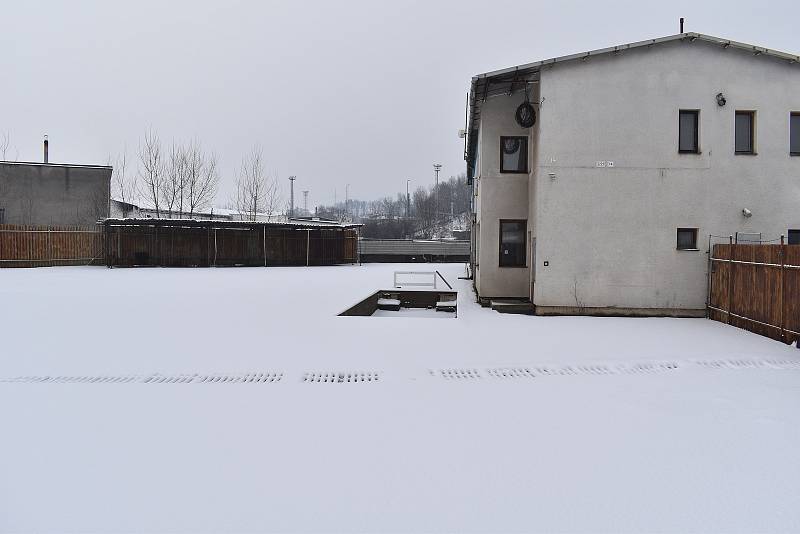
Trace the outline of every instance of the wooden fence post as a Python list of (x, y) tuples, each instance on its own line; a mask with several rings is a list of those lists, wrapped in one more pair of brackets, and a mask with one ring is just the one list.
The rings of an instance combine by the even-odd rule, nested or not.
[(263, 239), (262, 244), (263, 248), (264, 266), (267, 267), (267, 261), (266, 240), (266, 225), (265, 223), (262, 227), (263, 231)]
[(785, 342), (785, 322), (784, 301), (785, 303), (784, 294), (784, 290), (785, 284), (784, 280), (785, 274), (785, 261), (786, 251), (784, 235), (781, 235), (780, 242), (780, 250), (779, 254), (781, 259), (780, 264), (781, 268), (780, 273), (780, 282), (779, 305), (779, 313), (780, 335), (781, 341)]
[(310, 266), (310, 229), (308, 229), (307, 232), (307, 252), (306, 256), (307, 256), (306, 260), (307, 260), (306, 266)]
[(729, 236), (729, 264), (728, 275), (729, 279), (728, 290), (728, 303), (727, 320), (727, 324), (731, 324), (731, 317), (733, 301), (733, 269), (734, 245), (733, 236)]

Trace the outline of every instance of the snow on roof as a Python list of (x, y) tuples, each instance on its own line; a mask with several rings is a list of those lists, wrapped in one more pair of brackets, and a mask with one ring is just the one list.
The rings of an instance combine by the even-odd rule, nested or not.
[(278, 227), (294, 227), (299, 229), (316, 228), (332, 228), (351, 229), (363, 226), (362, 224), (307, 220), (287, 220), (273, 221), (259, 220), (253, 221), (241, 220), (210, 220), (183, 218), (165, 218), (108, 218), (103, 221), (107, 226), (149, 226), (166, 226), (223, 227), (230, 227), (260, 225)]

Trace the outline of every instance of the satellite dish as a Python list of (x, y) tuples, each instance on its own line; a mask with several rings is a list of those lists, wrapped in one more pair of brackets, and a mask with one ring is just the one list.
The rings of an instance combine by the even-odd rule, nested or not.
[(516, 111), (515, 116), (516, 121), (522, 128), (531, 128), (536, 122), (536, 113), (532, 104), (526, 100), (526, 101), (519, 105)]

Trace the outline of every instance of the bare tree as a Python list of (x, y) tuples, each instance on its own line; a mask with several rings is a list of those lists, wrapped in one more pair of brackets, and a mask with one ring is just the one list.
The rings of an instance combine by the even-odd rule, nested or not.
[[(279, 214), (277, 213), (283, 201), (283, 197), (281, 193), (281, 189), (278, 182), (277, 177), (273, 176), (266, 179), (266, 189), (264, 206), (264, 210), (268, 215), (269, 220), (274, 216)], [(288, 214), (288, 201), (287, 204), (287, 209), (285, 210)]]
[(139, 172), (139, 176), (141, 180), (141, 192), (143, 197), (151, 203), (156, 212), (156, 218), (160, 217), (161, 196), (165, 179), (164, 164), (160, 141), (156, 133), (150, 129), (145, 135), (139, 149), (139, 158), (141, 165)]
[(186, 173), (187, 177), (186, 190), (186, 196), (190, 217), (194, 215), (195, 211), (206, 207), (214, 200), (219, 179), (219, 174), (216, 155), (212, 153), (206, 156), (198, 142), (192, 142), (186, 150)]
[(241, 168), (236, 183), (235, 197), (231, 201), (244, 220), (255, 221), (258, 214), (277, 207), (279, 200), (277, 192), (277, 185), (274, 179), (267, 179), (264, 170), (261, 149), (255, 145), (250, 152), (243, 158)]
[(162, 205), (170, 214), (174, 211), (182, 211), (182, 196), (185, 182), (186, 168), (186, 158), (185, 149), (180, 145), (173, 141), (167, 158), (165, 162), (165, 168), (164, 177), (161, 183), (160, 193)]
[(0, 160), (7, 160), (7, 154), (10, 148), (10, 142), (11, 140), (9, 132), (4, 132), (0, 137)]
[(122, 153), (117, 156), (113, 159), (109, 156), (109, 165), (113, 166), (111, 185), (111, 196), (116, 199), (124, 203), (131, 203), (135, 200), (138, 190), (138, 175), (134, 173), (129, 173), (127, 162), (127, 149), (124, 149)]

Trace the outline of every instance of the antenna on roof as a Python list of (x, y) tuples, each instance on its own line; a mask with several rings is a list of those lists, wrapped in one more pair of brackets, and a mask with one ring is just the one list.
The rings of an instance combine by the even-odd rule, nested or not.
[(679, 25), (680, 23), (680, 31), (679, 33), (683, 34), (684, 32), (684, 19), (682, 16), (680, 19)]

